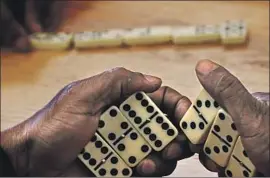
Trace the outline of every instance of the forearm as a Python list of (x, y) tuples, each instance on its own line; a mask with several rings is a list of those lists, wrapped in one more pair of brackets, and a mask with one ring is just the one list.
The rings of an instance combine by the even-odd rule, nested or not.
[(28, 165), (28, 147), (27, 149), (28, 142), (27, 144), (28, 133), (26, 129), (26, 122), (24, 122), (14, 127), (1, 132), (1, 146), (4, 151), (7, 155), (14, 169), (17, 176), (25, 176), (27, 175)]

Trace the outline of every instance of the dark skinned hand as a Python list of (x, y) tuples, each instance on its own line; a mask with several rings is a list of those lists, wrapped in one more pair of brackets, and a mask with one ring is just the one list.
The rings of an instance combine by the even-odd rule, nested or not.
[[(246, 151), (250, 159), (257, 169), (259, 173), (258, 175), (262, 174), (265, 176), (270, 176), (269, 149), (269, 93), (257, 93), (251, 94), (243, 85), (239, 80), (223, 67), (208, 60), (205, 60), (198, 63), (196, 70), (197, 76), (202, 85), (208, 92), (231, 116), (242, 139), (241, 140)], [(201, 162), (208, 170), (219, 173), (219, 176), (224, 176), (224, 168), (222, 168), (217, 165), (204, 154), (202, 149), (203, 145), (191, 145), (192, 151), (199, 153), (199, 157)]]
[[(158, 78), (129, 71), (122, 68), (117, 68), (83, 80), (74, 82), (65, 87), (43, 108), (26, 121), (16, 126), (1, 133), (1, 142), (2, 146), (9, 156), (16, 171), (18, 176), (93, 176), (90, 172), (77, 158), (82, 148), (90, 141), (98, 126), (99, 119), (101, 114), (112, 105), (116, 105), (132, 94), (138, 91), (143, 91), (150, 94), (149, 95), (158, 106), (167, 114), (173, 123), (177, 124), (187, 110), (191, 103), (188, 99), (169, 87), (161, 87), (161, 80)], [(165, 176), (170, 174), (174, 171), (177, 161), (194, 155), (189, 149), (187, 140), (181, 132), (178, 137), (168, 145), (165, 149), (158, 153), (154, 152), (144, 159), (134, 170), (134, 176)]]
[(14, 51), (27, 52), (31, 50), (31, 47), (29, 42), (28, 35), (35, 32), (54, 31), (57, 27), (60, 21), (61, 17), (61, 9), (64, 5), (65, 1), (45, 0), (1, 0), (1, 36), (0, 40), (1, 46), (13, 49)]

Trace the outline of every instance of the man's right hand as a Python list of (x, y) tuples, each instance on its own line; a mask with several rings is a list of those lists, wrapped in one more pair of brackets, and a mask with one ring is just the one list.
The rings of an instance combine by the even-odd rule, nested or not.
[[(252, 94), (243, 86), (239, 80), (223, 67), (208, 60), (204, 60), (199, 62), (196, 68), (196, 72), (199, 80), (208, 93), (219, 103), (221, 107), (225, 109), (231, 116), (241, 137), (241, 140), (246, 151), (250, 159), (255, 166), (257, 170), (265, 176), (270, 176), (269, 149), (269, 93), (256, 93)], [(198, 151), (201, 163), (209, 170), (215, 172), (219, 172), (220, 176), (224, 175), (223, 169), (218, 166), (205, 155), (204, 155), (200, 145)]]

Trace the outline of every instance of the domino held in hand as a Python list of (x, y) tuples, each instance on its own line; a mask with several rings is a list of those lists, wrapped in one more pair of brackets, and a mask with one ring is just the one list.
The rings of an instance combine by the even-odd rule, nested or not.
[(155, 104), (145, 93), (141, 92), (137, 92), (131, 96), (120, 105), (120, 110), (123, 114), (130, 122), (141, 134), (147, 141), (155, 151), (160, 151), (174, 139), (178, 135), (178, 131), (175, 127), (169, 120)]
[(247, 152), (245, 151), (240, 137), (239, 136), (237, 140), (228, 164), (225, 170), (225, 173), (227, 177), (252, 177), (255, 175), (256, 171), (255, 167), (252, 163), (248, 157)]
[(94, 137), (91, 140), (82, 150), (78, 157), (88, 169), (90, 169), (95, 176), (100, 177), (129, 177), (132, 175), (132, 171), (129, 167), (118, 155), (106, 142), (105, 140), (104, 140), (96, 133)]
[(122, 114), (117, 107), (113, 106), (106, 110), (102, 115), (99, 121), (99, 125), (98, 132), (110, 145), (121, 157), (130, 167), (134, 167), (144, 158), (149, 155), (152, 150), (150, 146), (147, 142), (133, 126)]
[(180, 127), (191, 143), (195, 144), (199, 144), (204, 143), (208, 135), (211, 126), (217, 113), (220, 108), (219, 104), (207, 93), (205, 89), (203, 89), (198, 96), (181, 120), (179, 124), (180, 124)]
[(232, 152), (238, 136), (239, 136), (239, 134), (236, 129), (236, 127), (232, 119), (229, 114), (228, 114), (222, 109), (220, 109), (217, 114), (213, 123), (206, 141), (204, 145), (204, 153), (211, 159), (221, 167), (225, 167), (227, 164), (229, 159)]

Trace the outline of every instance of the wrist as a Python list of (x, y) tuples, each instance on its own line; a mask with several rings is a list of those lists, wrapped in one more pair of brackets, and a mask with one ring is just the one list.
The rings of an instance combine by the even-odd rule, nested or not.
[(11, 128), (1, 132), (1, 146), (9, 158), (10, 161), (15, 171), (17, 176), (26, 176), (28, 171), (29, 155), (28, 142), (29, 144), (29, 134), (26, 128), (27, 126), (27, 122), (24, 122)]

